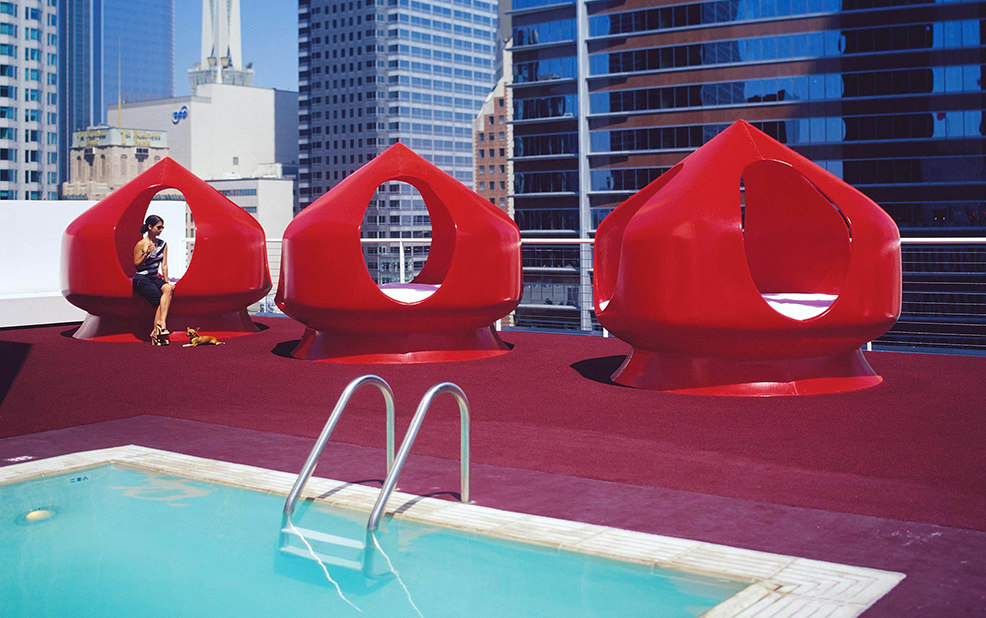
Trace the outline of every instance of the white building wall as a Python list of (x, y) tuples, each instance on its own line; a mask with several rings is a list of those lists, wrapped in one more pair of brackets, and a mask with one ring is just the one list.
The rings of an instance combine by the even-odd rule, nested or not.
[(275, 151), (275, 93), (273, 89), (255, 88), (222, 84), (204, 84), (199, 86), (193, 96), (125, 104), (122, 109), (122, 122), (124, 126), (166, 131), (172, 158), (201, 178), (206, 180), (250, 176), (259, 165), (277, 162)]
[(232, 201), (255, 217), (264, 229), (267, 240), (281, 240), (283, 233), (293, 216), (294, 192), (294, 181), (289, 178), (248, 178), (233, 180), (213, 180), (208, 183), (224, 194)]

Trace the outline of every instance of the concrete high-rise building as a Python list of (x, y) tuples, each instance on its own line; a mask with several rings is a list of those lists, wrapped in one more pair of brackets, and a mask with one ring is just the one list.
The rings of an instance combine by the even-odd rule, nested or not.
[[(473, 120), (494, 85), (494, 52), (496, 44), (497, 4), (475, 0), (439, 0), (434, 2), (369, 0), (299, 0), (299, 125), (300, 153), (299, 196), (303, 207), (398, 140), (465, 184), (473, 186)], [(362, 232), (367, 237), (423, 237), (431, 233), (427, 212), (418, 192), (405, 183), (388, 183), (369, 204)], [(427, 257), (426, 247), (415, 247), (410, 270), (416, 271)], [(373, 260), (383, 272), (392, 267), (397, 252), (390, 256), (375, 255)]]
[(117, 103), (166, 98), (172, 96), (174, 71), (174, 15), (173, 0), (58, 0), (59, 55), (61, 59), (58, 81), (58, 89), (61, 108), (59, 127), (60, 180), (65, 183), (69, 178), (67, 156), (71, 146), (74, 132), (108, 123), (118, 125), (120, 120), (106, 111), (108, 107)]
[(43, 1), (0, 1), (0, 200), (28, 200), (57, 199), (59, 150), (58, 145), (58, 14), (55, 0)]
[[(967, 236), (986, 233), (986, 124), (984, 120), (984, 1), (761, 0), (721, 0), (698, 2), (611, 2), (512, 0), (513, 42), (514, 167), (516, 220), (525, 236), (591, 237), (599, 221), (617, 205), (739, 118), (745, 119), (868, 194), (894, 217), (904, 235)], [(974, 282), (946, 272), (986, 258), (986, 249), (905, 248), (904, 318), (886, 338), (947, 344), (957, 328), (986, 346), (986, 315), (972, 315), (960, 308), (976, 294)], [(591, 253), (571, 247), (566, 262), (578, 266), (569, 273), (549, 272), (534, 261), (525, 261), (525, 287), (541, 295), (544, 311), (517, 311), (519, 324), (596, 328), (589, 294), (584, 293), (591, 271)], [(540, 299), (526, 297), (520, 308), (537, 305)], [(922, 303), (938, 305), (936, 315), (928, 314)]]
[(506, 78), (502, 78), (489, 95), (478, 115), (473, 121), (474, 143), (473, 161), (474, 165), (475, 191), (513, 218), (513, 194), (512, 135), (510, 93)]

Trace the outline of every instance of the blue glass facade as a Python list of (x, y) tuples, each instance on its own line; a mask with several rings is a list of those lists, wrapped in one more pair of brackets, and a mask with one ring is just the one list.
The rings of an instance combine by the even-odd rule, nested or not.
[(128, 102), (172, 97), (174, 61), (174, 0), (58, 0), (60, 55), (63, 60), (59, 70), (59, 94), (63, 103), (59, 126), (59, 151), (63, 154), (59, 169), (60, 183), (68, 180), (68, 154), (73, 132), (94, 125), (116, 121), (106, 117), (106, 109), (118, 101)]
[(174, 63), (174, 0), (103, 0), (102, 17), (103, 68), (102, 97), (105, 106), (113, 105), (118, 99), (118, 91), (123, 103), (172, 97), (173, 91)]
[[(895, 218), (904, 236), (982, 236), (986, 231), (986, 63), (986, 2), (967, 0), (719, 0), (709, 2), (569, 1), (514, 0), (513, 8), (515, 218), (527, 236), (590, 237), (598, 222), (620, 202), (741, 117), (866, 192)], [(959, 296), (979, 293), (978, 307), (986, 303), (979, 274), (948, 274), (954, 264), (986, 263), (986, 250), (969, 248), (962, 250), (905, 249), (904, 319), (886, 339), (892, 340), (900, 334), (932, 344), (986, 345), (986, 317)], [(565, 289), (586, 279), (592, 256), (570, 252), (579, 266), (565, 277), (553, 272), (548, 277), (532, 252), (525, 281)], [(552, 306), (553, 326), (583, 328), (594, 323), (585, 293), (566, 313)], [(932, 317), (916, 308), (932, 299), (949, 308)], [(543, 325), (544, 311), (530, 325)], [(542, 298), (566, 296), (540, 291)]]

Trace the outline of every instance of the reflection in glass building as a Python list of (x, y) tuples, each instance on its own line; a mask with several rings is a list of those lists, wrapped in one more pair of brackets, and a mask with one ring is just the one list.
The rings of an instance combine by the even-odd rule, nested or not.
[(58, 133), (60, 158), (58, 171), (60, 182), (69, 180), (68, 155), (73, 132), (104, 123), (117, 123), (117, 116), (107, 117), (107, 108), (123, 103), (168, 98), (173, 95), (174, 43), (174, 9), (172, 0), (58, 0), (58, 33), (59, 56), (62, 60), (59, 66), (58, 95), (60, 102)]
[[(966, 0), (718, 0), (702, 2), (518, 0), (512, 1), (515, 213), (525, 238), (591, 238), (596, 226), (614, 207), (741, 117), (863, 191), (892, 214), (904, 237), (982, 237), (986, 231), (986, 80), (986, 2)], [(986, 348), (986, 246), (921, 246), (904, 248), (905, 294), (902, 321), (881, 341), (923, 346)], [(519, 325), (598, 330), (591, 303), (591, 249), (570, 248), (525, 252), (525, 296), (516, 318)]]

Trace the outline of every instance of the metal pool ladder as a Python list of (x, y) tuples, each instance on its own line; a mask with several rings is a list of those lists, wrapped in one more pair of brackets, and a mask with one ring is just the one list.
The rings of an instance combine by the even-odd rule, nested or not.
[[(367, 523), (367, 539), (377, 528), (386, 503), (395, 487), (400, 473), (426, 414), (434, 399), (441, 393), (448, 392), (456, 399), (460, 412), (460, 498), (462, 502), (469, 502), (469, 407), (467, 398), (461, 388), (450, 382), (439, 383), (427, 391), (418, 406), (395, 461), (394, 452), (394, 396), (391, 388), (383, 379), (373, 375), (366, 375), (352, 381), (341, 395), (286, 500), (283, 511), (280, 551), (286, 553), (348, 568), (376, 571), (368, 542), (341, 537), (295, 526), (291, 520), (297, 500), (305, 484), (311, 476), (319, 458), (351, 396), (364, 385), (372, 384), (380, 390), (386, 402), (387, 424), (387, 476)], [(300, 541), (302, 545), (296, 545), (295, 540)]]

